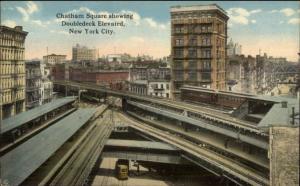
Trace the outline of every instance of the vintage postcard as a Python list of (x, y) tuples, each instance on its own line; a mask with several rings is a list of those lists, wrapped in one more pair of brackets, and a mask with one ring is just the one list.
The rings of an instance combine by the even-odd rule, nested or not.
[(123, 185), (132, 186), (205, 186), (246, 185), (299, 186), (300, 58), (300, 5), (298, 1), (1, 1), (0, 44), (0, 186), (38, 185), (72, 186), (76, 185), (109, 186)]

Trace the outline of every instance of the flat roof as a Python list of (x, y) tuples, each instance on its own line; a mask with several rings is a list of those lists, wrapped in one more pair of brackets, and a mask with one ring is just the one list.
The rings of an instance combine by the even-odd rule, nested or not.
[(53, 100), (53, 101), (27, 111), (21, 113), (11, 117), (3, 120), (1, 126), (1, 134), (18, 127), (39, 117), (55, 109), (67, 104), (76, 100), (76, 97), (72, 97), (66, 97), (58, 99)]
[(116, 140), (108, 139), (106, 143), (107, 146), (126, 147), (137, 148), (150, 149), (165, 150), (176, 151), (180, 150), (168, 144), (160, 142), (147, 141), (129, 140)]
[(295, 110), (294, 111), (299, 114), (299, 104), (295, 103), (288, 103), (286, 108), (283, 108), (281, 103), (276, 103), (278, 104), (274, 104), (267, 114), (263, 117), (263, 119), (259, 122), (258, 127), (260, 128), (264, 128), (274, 126), (282, 126), (286, 127), (299, 126), (299, 120), (297, 119), (295, 119), (295, 123), (296, 124), (292, 125), (292, 108), (293, 106)]
[(56, 151), (80, 128), (89, 120), (96, 111), (93, 107), (88, 109), (80, 109), (71, 114), (48, 128), (40, 133), (36, 135), (27, 141), (1, 157), (1, 172), (2, 180), (6, 182), (10, 185), (18, 185), (20, 184), (37, 169)]
[(171, 6), (170, 11), (170, 12), (174, 12), (189, 11), (197, 11), (214, 10), (218, 10), (227, 16), (227, 12), (219, 6), (216, 4), (209, 4), (207, 5), (193, 5), (183, 6), (179, 5), (175, 6)]

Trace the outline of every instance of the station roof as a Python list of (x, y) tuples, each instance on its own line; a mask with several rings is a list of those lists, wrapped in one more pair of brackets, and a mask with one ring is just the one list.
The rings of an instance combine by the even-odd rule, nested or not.
[(299, 116), (299, 104), (291, 102), (287, 102), (287, 107), (283, 107), (281, 103), (274, 104), (272, 107), (259, 123), (258, 126), (260, 128), (264, 128), (272, 126), (281, 126), (288, 127), (299, 126), (299, 120), (297, 119), (294, 120), (296, 124), (292, 125), (292, 109), (294, 106), (294, 111), (297, 115), (298, 112), (298, 118)]
[(69, 103), (75, 101), (76, 97), (66, 97), (64, 98), (56, 99), (49, 103), (47, 103), (38, 107), (36, 107), (32, 109), (21, 113), (11, 117), (3, 120), (1, 124), (1, 133), (4, 133), (8, 131), (18, 127), (39, 117), (51, 111)]
[(30, 139), (6, 154), (1, 157), (1, 174), (2, 180), (6, 181), (10, 185), (19, 185), (38, 168), (56, 151), (81, 127), (89, 120), (96, 111), (93, 107), (88, 109), (80, 109), (71, 114), (48, 128)]
[(178, 149), (172, 146), (165, 143), (159, 142), (148, 141), (130, 140), (114, 140), (110, 139), (106, 142), (106, 146), (124, 147), (129, 148), (139, 148), (148, 149), (165, 150), (174, 151), (178, 151)]

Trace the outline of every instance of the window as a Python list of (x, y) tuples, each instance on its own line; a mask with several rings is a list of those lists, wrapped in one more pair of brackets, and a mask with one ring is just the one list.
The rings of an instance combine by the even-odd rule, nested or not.
[(211, 45), (211, 41), (210, 37), (205, 37), (203, 38), (202, 39), (202, 45), (207, 46)]
[(161, 84), (161, 89), (163, 89), (163, 84)]
[(189, 61), (189, 69), (197, 69), (197, 61), (191, 60), (193, 61)]
[(189, 74), (189, 80), (195, 80), (193, 81), (197, 80), (197, 71), (195, 70), (190, 70), (188, 74)]
[(193, 25), (189, 25), (188, 27), (188, 31), (189, 33), (193, 33), (195, 29), (195, 26)]
[(174, 56), (177, 57), (183, 57), (183, 49), (175, 49), (174, 52)]
[(166, 89), (169, 90), (169, 84), (166, 84)]
[(202, 50), (202, 58), (210, 58), (211, 56), (211, 50)]
[(202, 73), (201, 76), (202, 80), (210, 80), (210, 76), (211, 78), (210, 73)]
[(175, 26), (175, 33), (183, 33), (184, 31), (184, 27), (182, 26)]
[(175, 40), (175, 45), (178, 46), (183, 46), (184, 44), (184, 40), (181, 38)]
[(211, 64), (210, 61), (205, 61), (201, 64), (203, 64), (202, 69), (210, 69), (211, 68)]
[(223, 25), (219, 23), (218, 25), (217, 23), (217, 30), (219, 33), (223, 33), (224, 32), (223, 27)]
[(197, 44), (197, 38), (196, 37), (192, 37), (191, 39), (190, 37), (189, 44), (189, 45), (194, 46), (198, 45)]
[(174, 61), (174, 68), (177, 69), (182, 69), (183, 67), (183, 62), (181, 61)]
[(197, 49), (195, 48), (189, 48), (188, 51), (188, 56), (191, 57), (197, 57)]

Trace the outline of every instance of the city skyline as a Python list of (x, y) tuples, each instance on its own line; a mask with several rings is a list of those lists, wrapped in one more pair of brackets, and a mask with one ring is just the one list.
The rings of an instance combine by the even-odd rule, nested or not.
[[(156, 58), (166, 56), (170, 54), (171, 43), (170, 24), (170, 7), (176, 5), (212, 4), (215, 3), (225, 10), (230, 18), (228, 25), (228, 36), (243, 46), (243, 54), (256, 56), (261, 48), (262, 53), (266, 52), (269, 56), (280, 57), (285, 57), (290, 61), (298, 61), (299, 37), (299, 4), (295, 2), (259, 2), (218, 2), (208, 1), (199, 3), (193, 2), (87, 2), (1, 2), (2, 18), (2, 24), (12, 27), (16, 25), (23, 26), (24, 30), (29, 32), (27, 37), (25, 59), (41, 58), (47, 54), (46, 46), (49, 49), (48, 54), (54, 53), (59, 54), (66, 54), (68, 59), (71, 59), (72, 46), (74, 46), (78, 43), (92, 48), (94, 47), (99, 49), (99, 56), (109, 54), (115, 51), (118, 53), (128, 53), (132, 55), (144, 54), (152, 56)], [(133, 20), (127, 22), (127, 26), (123, 28), (115, 28), (116, 34), (111, 36), (101, 35), (71, 35), (65, 31), (67, 29), (60, 26), (56, 18), (56, 13), (66, 13), (71, 12), (80, 14), (91, 13), (126, 13), (133, 14)]]

